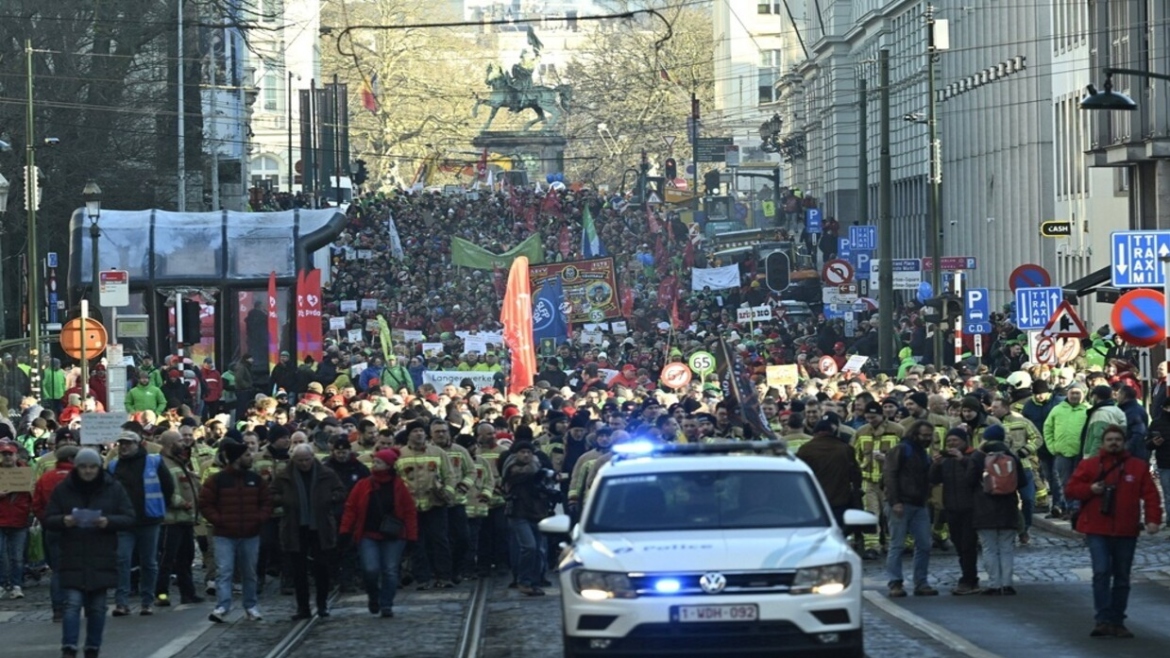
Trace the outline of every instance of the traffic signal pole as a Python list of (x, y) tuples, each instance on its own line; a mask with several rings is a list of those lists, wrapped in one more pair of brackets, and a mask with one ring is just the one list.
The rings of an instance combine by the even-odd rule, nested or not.
[(879, 246), (879, 366), (884, 371), (894, 370), (894, 347), (895, 343), (893, 314), (896, 306), (893, 292), (892, 203), (892, 169), (891, 150), (889, 49), (880, 49), (879, 56), (880, 112), (881, 129), (879, 159), (879, 226), (878, 230)]
[[(697, 200), (699, 197), (699, 189), (698, 182), (699, 174), (698, 151), (700, 108), (696, 94), (692, 91), (691, 98), (692, 120), (691, 132), (693, 179), (693, 198)], [(696, 210), (700, 210), (698, 202), (696, 203)]]

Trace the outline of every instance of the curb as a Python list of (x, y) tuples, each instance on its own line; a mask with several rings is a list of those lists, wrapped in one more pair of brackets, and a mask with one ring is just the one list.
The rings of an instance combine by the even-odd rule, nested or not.
[(1051, 534), (1054, 534), (1069, 539), (1078, 540), (1082, 540), (1085, 536), (1073, 529), (1069, 521), (1065, 521), (1045, 518), (1040, 514), (1033, 514), (1032, 526), (1040, 529)]
[(866, 590), (862, 593), (865, 601), (900, 621), (921, 631), (933, 639), (944, 645), (951, 650), (972, 658), (1003, 658), (999, 655), (977, 646), (965, 638), (898, 605), (879, 592), (871, 590)]

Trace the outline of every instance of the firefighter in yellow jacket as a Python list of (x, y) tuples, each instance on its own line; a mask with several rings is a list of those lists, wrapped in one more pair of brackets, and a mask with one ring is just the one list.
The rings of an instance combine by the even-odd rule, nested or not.
[(481, 491), (487, 502), (486, 516), (480, 526), (477, 555), (477, 575), (486, 576), (491, 574), (492, 566), (502, 569), (507, 565), (507, 551), (508, 547), (507, 524), (504, 509), (506, 502), (501, 489), (502, 481), (499, 459), (504, 450), (497, 444), (496, 428), (489, 422), (482, 422), (475, 426), (475, 436), (477, 448), (477, 461), (481, 460), (486, 466), (491, 477), (490, 482), (486, 477)]
[(460, 583), (464, 577), (473, 578), (473, 567), (474, 561), (471, 549), (468, 516), (469, 494), (476, 480), (474, 460), (466, 449), (452, 441), (450, 427), (446, 420), (436, 418), (430, 422), (431, 443), (446, 452), (454, 481), (454, 500), (446, 507), (448, 519), (448, 535), (451, 545), (453, 572), (453, 582)]
[(429, 443), (427, 437), (428, 427), (422, 419), (415, 419), (406, 426), (406, 444), (400, 450), (401, 455), (395, 467), (414, 497), (418, 511), (419, 538), (413, 548), (411, 559), (412, 574), (420, 590), (454, 587), (448, 508), (455, 503), (457, 479), (445, 450)]
[(856, 430), (853, 443), (858, 461), (862, 468), (865, 510), (881, 517), (878, 533), (864, 533), (864, 550), (863, 557), (868, 560), (878, 559), (880, 555), (879, 548), (885, 551), (887, 539), (885, 513), (885, 498), (883, 486), (884, 464), (886, 454), (896, 446), (901, 439), (903, 432), (901, 425), (888, 420), (884, 417), (881, 403), (871, 402), (865, 406), (864, 415), (866, 423)]
[(567, 498), (567, 510), (570, 516), (576, 521), (579, 517), (580, 509), (587, 490), (585, 484), (597, 465), (596, 461), (610, 452), (615, 437), (619, 434), (623, 436), (627, 433), (623, 431), (616, 432), (608, 426), (602, 426), (596, 431), (594, 441), (595, 447), (581, 456), (575, 464), (570, 477), (570, 483)]

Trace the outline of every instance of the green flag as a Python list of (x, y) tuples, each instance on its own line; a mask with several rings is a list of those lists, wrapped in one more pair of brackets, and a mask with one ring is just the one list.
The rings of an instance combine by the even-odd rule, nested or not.
[(452, 263), (457, 266), (491, 270), (498, 266), (504, 269), (509, 268), (515, 258), (522, 255), (528, 257), (530, 264), (543, 264), (544, 251), (539, 234), (534, 234), (514, 248), (501, 254), (495, 254), (471, 242), (458, 237), (453, 237), (451, 247)]
[(388, 362), (393, 353), (392, 344), (392, 337), (390, 328), (386, 320), (382, 315), (378, 315), (377, 318), (381, 347), (385, 362)]

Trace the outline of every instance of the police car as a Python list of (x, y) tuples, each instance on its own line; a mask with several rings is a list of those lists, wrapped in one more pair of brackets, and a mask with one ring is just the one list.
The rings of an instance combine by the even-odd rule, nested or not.
[(777, 443), (762, 442), (697, 445), (666, 445), (635, 442), (615, 446), (615, 458), (601, 469), (589, 492), (579, 524), (571, 528), (569, 516), (552, 516), (541, 523), (542, 532), (571, 534), (559, 568), (564, 627), (564, 657), (620, 656), (775, 655), (860, 657), (864, 655), (861, 623), (862, 561), (846, 542), (846, 529), (875, 526), (877, 519), (870, 513), (851, 509), (844, 514), (845, 528), (839, 527), (809, 467), (792, 457), (761, 454), (776, 451)]

